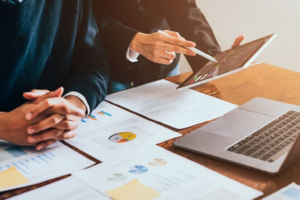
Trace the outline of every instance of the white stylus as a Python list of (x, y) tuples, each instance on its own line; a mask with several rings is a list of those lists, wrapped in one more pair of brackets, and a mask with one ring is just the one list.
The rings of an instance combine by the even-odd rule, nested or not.
[[(191, 47), (185, 47), (183, 48), (187, 48), (199, 55), (209, 60), (214, 62), (218, 62), (216, 59), (209, 55), (195, 48)], [(170, 35), (160, 30), (158, 32), (166, 35), (170, 36)]]

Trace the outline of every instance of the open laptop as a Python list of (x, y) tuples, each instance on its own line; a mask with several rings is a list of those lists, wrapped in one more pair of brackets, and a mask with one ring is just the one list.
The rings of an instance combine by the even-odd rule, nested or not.
[(222, 52), (213, 57), (219, 62), (216, 63), (211, 61), (194, 73), (178, 86), (178, 90), (182, 89), (196, 86), (213, 80), (219, 78), (232, 74), (247, 68), (254, 60), (271, 42), (276, 36), (276, 34), (272, 34), (261, 38), (247, 43)]
[(254, 98), (254, 99), (242, 105), (238, 108), (228, 113), (222, 117), (196, 130), (174, 142), (175, 146), (181, 148), (209, 156), (257, 170), (273, 175), (281, 172), (293, 164), (300, 159), (300, 138), (298, 135), (300, 131), (300, 106), (297, 106), (275, 101), (262, 98)]

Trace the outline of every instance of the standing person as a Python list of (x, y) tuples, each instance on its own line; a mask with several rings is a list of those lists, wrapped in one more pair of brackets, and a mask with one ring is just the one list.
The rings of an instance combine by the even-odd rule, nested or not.
[[(93, 7), (96, 18), (101, 34), (104, 39), (104, 45), (109, 54), (109, 62), (111, 69), (111, 81), (109, 85), (109, 93), (114, 92), (143, 84), (167, 77), (179, 74), (179, 53), (185, 54), (188, 61), (194, 71), (202, 67), (208, 61), (200, 56), (194, 56), (196, 54), (184, 47), (194, 47), (196, 42), (198, 49), (213, 56), (221, 51), (213, 32), (205, 17), (196, 4), (195, 0), (111, 0), (107, 1), (103, 0), (93, 0)], [(244, 37), (240, 35), (234, 43), (235, 46), (240, 44)], [(169, 37), (156, 31), (163, 30), (171, 36)], [(189, 40), (194, 42), (185, 41), (185, 39)], [(173, 52), (177, 53), (175, 57)]]
[(58, 140), (71, 138), (75, 136), (77, 126), (80, 120), (98, 105), (106, 97), (109, 75), (108, 58), (101, 41), (98, 28), (92, 12), (92, 0), (0, 0), (0, 81), (0, 139), (19, 145), (36, 146), (36, 150), (41, 150)]

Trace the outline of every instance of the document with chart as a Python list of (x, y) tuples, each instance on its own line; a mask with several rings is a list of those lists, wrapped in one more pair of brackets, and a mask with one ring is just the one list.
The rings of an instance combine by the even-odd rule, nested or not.
[(118, 157), (111, 162), (102, 163), (86, 170), (74, 173), (73, 175), (101, 192), (111, 198), (117, 200), (148, 200), (152, 199), (163, 200), (217, 200), (242, 200), (253, 199), (261, 195), (262, 193), (237, 182), (184, 158), (157, 146), (150, 146), (139, 149), (141, 151), (130, 152), (124, 157)]
[(287, 186), (272, 194), (271, 195), (264, 198), (262, 199), (265, 200), (296, 200), (300, 199), (300, 186), (294, 183), (292, 183)]
[(113, 94), (107, 96), (106, 100), (119, 105), (154, 120), (178, 129), (182, 129), (220, 117), (237, 107), (238, 106), (224, 101), (204, 94), (193, 90), (187, 89), (179, 91), (176, 89), (178, 85), (165, 80), (161, 80), (152, 83)]
[(44, 200), (111, 200), (97, 191), (93, 189), (81, 181), (76, 178), (72, 176), (56, 182), (34, 190), (25, 193), (11, 198), (8, 200), (26, 200), (24, 199), (31, 200), (41, 199)]
[(182, 135), (149, 121), (106, 102), (102, 102), (87, 118), (83, 118), (78, 128), (79, 133), (75, 138), (65, 141), (94, 157), (104, 162), (112, 160), (118, 155), (126, 154), (127, 150), (139, 148), (139, 146), (146, 144), (152, 144), (154, 145), (167, 140), (181, 136)]
[(2, 145), (0, 148), (0, 192), (3, 191), (13, 189), (30, 185), (42, 182), (48, 180), (80, 170), (90, 166), (95, 163), (74, 151), (68, 147), (59, 142), (57, 142), (46, 149), (41, 151), (36, 151), (34, 147), (21, 147), (13, 145)]

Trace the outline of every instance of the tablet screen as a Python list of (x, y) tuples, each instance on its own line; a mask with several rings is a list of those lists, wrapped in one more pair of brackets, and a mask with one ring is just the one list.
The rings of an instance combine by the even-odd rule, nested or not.
[(260, 49), (260, 48), (269, 38), (273, 36), (274, 35), (270, 35), (251, 42), (245, 44), (228, 50), (220, 53), (213, 57), (218, 61), (217, 63), (213, 62), (209, 62), (203, 67), (198, 71), (194, 73), (186, 80), (178, 87), (185, 87), (185, 86), (200, 82), (201, 81), (206, 80), (211, 78), (237, 69), (243, 67), (243, 66), (252, 56), (256, 51)]

